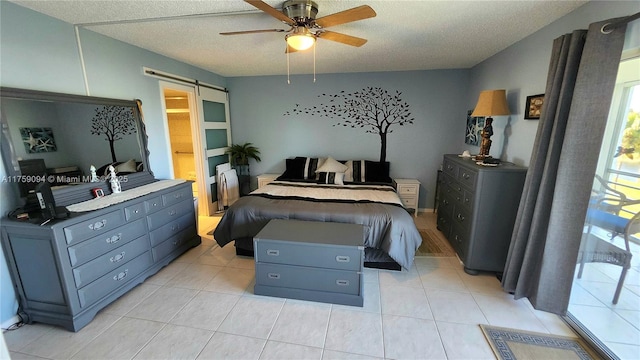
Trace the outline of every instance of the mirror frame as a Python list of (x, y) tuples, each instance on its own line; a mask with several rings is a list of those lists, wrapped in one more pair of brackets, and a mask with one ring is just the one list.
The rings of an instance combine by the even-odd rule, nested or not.
[[(143, 171), (127, 175), (127, 182), (121, 182), (122, 190), (126, 190), (153, 182), (155, 179), (149, 165), (148, 139), (144, 122), (142, 118), (139, 100), (127, 100), (68, 94), (6, 87), (0, 87), (0, 98), (11, 98), (33, 100), (58, 101), (87, 104), (132, 107), (137, 128), (137, 140), (140, 146), (140, 152), (141, 160), (144, 165)], [(111, 193), (108, 180), (95, 183), (83, 183), (51, 189), (57, 206), (64, 206), (92, 199), (92, 189), (101, 188), (105, 194)], [(16, 154), (9, 130), (9, 119), (4, 109), (0, 106), (1, 146), (2, 156), (7, 176), (16, 177), (21, 175)]]

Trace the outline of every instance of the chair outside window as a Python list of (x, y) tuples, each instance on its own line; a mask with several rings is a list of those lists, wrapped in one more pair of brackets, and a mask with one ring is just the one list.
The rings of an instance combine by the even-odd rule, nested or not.
[[(640, 231), (640, 213), (636, 213), (629, 219), (619, 215), (623, 207), (633, 205), (640, 204), (640, 200), (630, 200), (623, 194), (609, 187), (602, 178), (596, 175), (596, 179), (601, 183), (602, 187), (593, 197), (586, 218), (586, 231), (583, 236), (578, 256), (579, 269), (577, 278), (581, 278), (585, 263), (592, 262), (606, 263), (621, 266), (622, 270), (613, 299), (613, 304), (617, 304), (627, 272), (631, 265), (632, 254), (629, 243), (632, 236)], [(594, 227), (600, 228), (612, 234), (608, 242), (595, 234)], [(624, 239), (624, 248), (615, 245), (613, 241), (617, 235)]]

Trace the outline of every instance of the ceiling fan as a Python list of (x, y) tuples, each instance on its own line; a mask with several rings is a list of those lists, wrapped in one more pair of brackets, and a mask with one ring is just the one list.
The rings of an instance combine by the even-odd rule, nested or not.
[(243, 0), (251, 5), (290, 26), (289, 30), (279, 29), (251, 30), (219, 33), (223, 35), (234, 35), (271, 32), (286, 32), (287, 53), (309, 49), (318, 38), (337, 42), (352, 46), (359, 47), (367, 43), (366, 39), (326, 30), (329, 27), (374, 17), (376, 13), (370, 6), (364, 5), (315, 19), (318, 12), (318, 6), (315, 2), (308, 0), (289, 0), (283, 3), (282, 12), (260, 0)]

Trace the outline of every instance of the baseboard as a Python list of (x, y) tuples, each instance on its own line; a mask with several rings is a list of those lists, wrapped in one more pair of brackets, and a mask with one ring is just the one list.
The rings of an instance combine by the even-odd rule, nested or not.
[(12, 325), (17, 323), (21, 321), (21, 319), (17, 314), (12, 317), (6, 320), (0, 324), (0, 326), (2, 329), (6, 329)]

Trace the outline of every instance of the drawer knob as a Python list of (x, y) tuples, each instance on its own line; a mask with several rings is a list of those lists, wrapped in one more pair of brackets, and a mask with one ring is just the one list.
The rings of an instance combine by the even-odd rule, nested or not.
[(279, 256), (279, 250), (272, 249), (268, 249), (266, 252), (267, 255), (274, 256)]
[(336, 262), (346, 263), (350, 262), (350, 258), (349, 256), (340, 255), (336, 256)]
[(127, 276), (128, 272), (128, 269), (126, 269), (122, 272), (121, 272), (113, 277), (113, 280), (118, 281), (122, 280), (123, 279)]
[(138, 214), (139, 212), (139, 210), (137, 209), (133, 211), (135, 212), (133, 213)]
[(106, 242), (110, 244), (114, 244), (121, 240), (122, 234), (120, 233), (117, 234), (107, 238), (106, 241)]
[(112, 263), (116, 263), (119, 262), (123, 260), (125, 256), (125, 252), (124, 251), (110, 258), (110, 260)]
[(463, 178), (468, 180), (470, 177), (470, 175), (466, 173), (462, 173), (464, 174), (462, 176)]
[(175, 215), (176, 213), (176, 211), (174, 210), (170, 210), (168, 214), (171, 216)]
[(349, 281), (347, 280), (343, 280), (339, 279), (335, 281), (338, 286), (347, 286), (349, 285)]
[(104, 219), (102, 220), (97, 222), (93, 224), (89, 224), (89, 229), (94, 230), (98, 230), (102, 228), (106, 225), (107, 221), (108, 220)]
[(465, 218), (462, 214), (458, 214), (457, 217), (460, 221), (464, 221), (465, 219)]
[(267, 275), (269, 279), (280, 279), (280, 274), (278, 273), (268, 273), (268, 275)]

